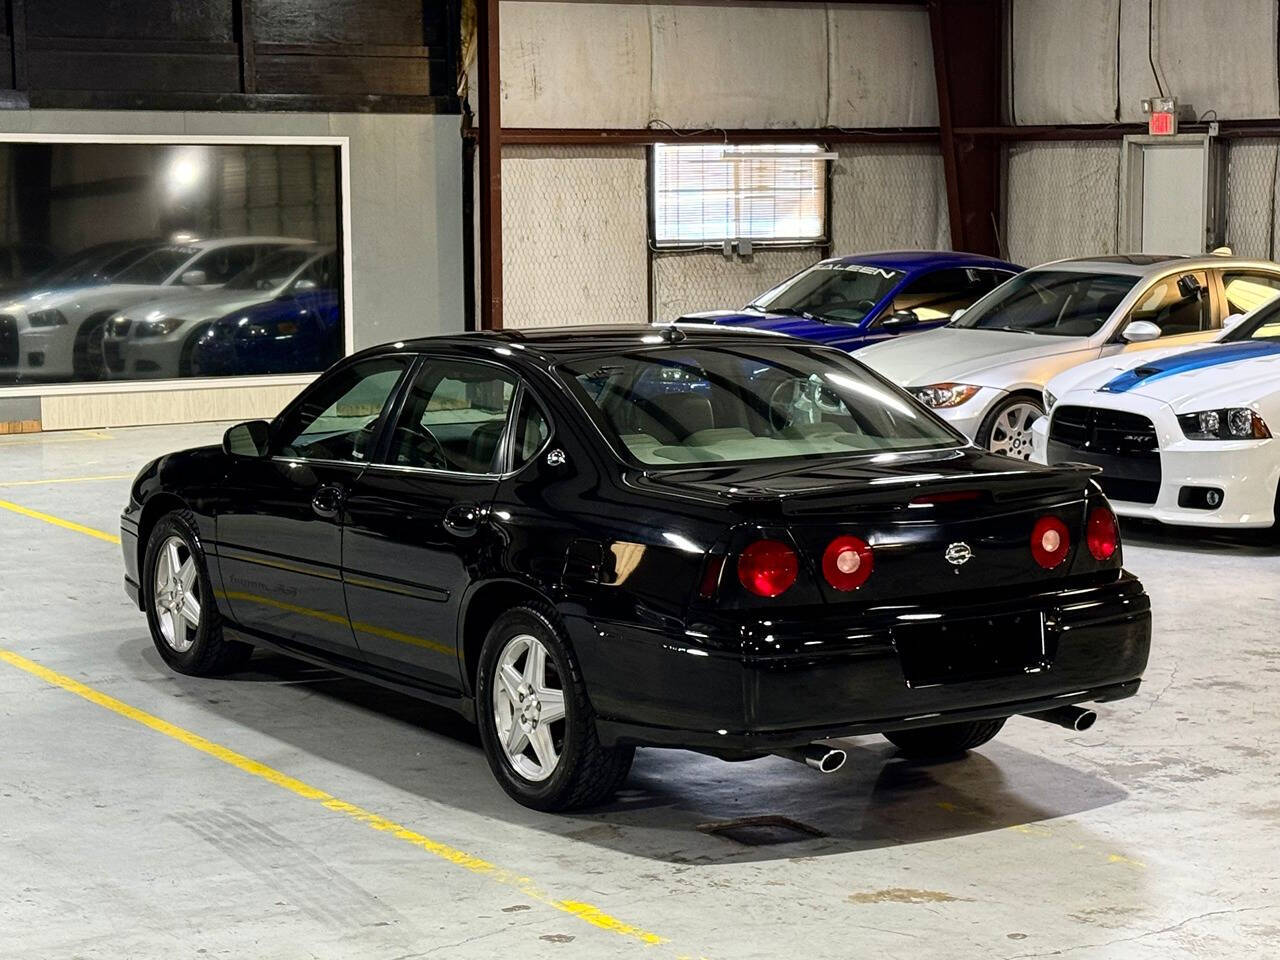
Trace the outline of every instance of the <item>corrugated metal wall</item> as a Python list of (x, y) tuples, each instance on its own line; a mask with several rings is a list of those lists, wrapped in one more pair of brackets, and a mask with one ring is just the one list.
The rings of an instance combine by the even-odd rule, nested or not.
[(1006, 152), (1005, 207), (1005, 243), (1010, 259), (1028, 265), (1066, 257), (1115, 253), (1120, 155), (1119, 142), (1033, 142), (1011, 145)]

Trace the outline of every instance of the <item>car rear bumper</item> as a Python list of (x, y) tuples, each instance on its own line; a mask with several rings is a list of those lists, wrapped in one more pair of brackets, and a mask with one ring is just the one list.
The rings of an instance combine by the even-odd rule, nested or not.
[[(1150, 603), (1138, 580), (1126, 573), (1110, 583), (946, 606), (906, 605), (873, 609), (856, 618), (835, 613), (768, 621), (769, 626), (742, 628), (733, 639), (695, 629), (676, 636), (653, 627), (568, 616), (566, 620), (605, 742), (688, 747), (728, 755), (751, 755), (828, 738), (1040, 711), (1058, 705), (1122, 698), (1136, 693), (1148, 657), (1151, 631)], [(1043, 653), (1024, 662), (1015, 657), (996, 668), (980, 670), (953, 681), (921, 676), (908, 655), (909, 643), (926, 638), (939, 663), (947, 658), (947, 639), (978, 625), (978, 657), (984, 657), (982, 629), (990, 622), (1008, 625), (1016, 618), (1043, 619)], [(992, 650), (1005, 639), (1001, 627), (992, 629)]]

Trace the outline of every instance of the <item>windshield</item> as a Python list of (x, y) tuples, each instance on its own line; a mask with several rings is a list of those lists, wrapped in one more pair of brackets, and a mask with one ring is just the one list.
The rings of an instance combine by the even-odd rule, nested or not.
[(238, 290), (267, 291), (281, 287), (307, 260), (316, 255), (314, 250), (286, 248), (271, 254), (257, 266), (241, 272), (225, 285), (223, 289)]
[(789, 279), (758, 298), (748, 307), (772, 312), (812, 316), (819, 319), (858, 324), (905, 276), (902, 271), (858, 264), (820, 263)]
[(1027, 271), (1009, 280), (971, 307), (950, 326), (959, 328), (990, 329), (1059, 336), (1088, 337), (1098, 332), (1139, 278), (1134, 276), (1086, 273), (1075, 271), (1045, 269)]
[(198, 248), (187, 246), (170, 246), (159, 249), (142, 258), (116, 276), (114, 282), (124, 284), (160, 285), (179, 267), (199, 252)]
[(655, 466), (830, 457), (962, 445), (961, 438), (904, 394), (888, 386), (851, 359), (820, 348), (763, 343), (759, 345), (724, 347), (656, 347), (576, 361), (560, 368), (586, 408), (637, 462)]
[(1220, 342), (1237, 342), (1247, 340), (1266, 340), (1273, 339), (1280, 340), (1280, 300), (1275, 300), (1258, 310), (1250, 317), (1240, 322), (1238, 326), (1222, 338)]

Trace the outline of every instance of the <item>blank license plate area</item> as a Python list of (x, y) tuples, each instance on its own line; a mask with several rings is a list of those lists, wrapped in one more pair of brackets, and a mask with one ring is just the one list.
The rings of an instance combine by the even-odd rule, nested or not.
[(895, 626), (893, 630), (894, 641), (908, 687), (919, 687), (1016, 675), (1048, 667), (1043, 613), (1034, 612), (944, 621), (928, 621)]

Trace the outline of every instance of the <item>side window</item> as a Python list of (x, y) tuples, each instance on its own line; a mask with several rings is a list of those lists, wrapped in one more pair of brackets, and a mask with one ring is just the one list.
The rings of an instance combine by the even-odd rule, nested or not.
[(1145, 321), (1153, 323), (1161, 329), (1163, 337), (1193, 333), (1212, 328), (1206, 275), (1203, 271), (1167, 277), (1157, 281), (1143, 293), (1130, 313), (1129, 321)]
[(206, 275), (206, 284), (223, 284), (242, 271), (252, 266), (255, 261), (257, 251), (261, 248), (251, 245), (237, 245), (217, 248), (206, 253), (189, 266), (187, 270), (202, 270)]
[(922, 322), (933, 322), (949, 318), (955, 310), (967, 308), (1012, 275), (1007, 273), (989, 269), (969, 268), (935, 270), (911, 282), (896, 294), (889, 310), (884, 316), (903, 310), (912, 309)]
[(400, 356), (374, 358), (352, 365), (324, 379), (290, 415), (278, 431), (276, 441), (281, 456), (360, 462), (368, 459), (383, 409), (407, 367), (409, 358)]
[(517, 469), (527, 463), (536, 456), (549, 436), (550, 426), (541, 409), (526, 389), (515, 422), (515, 427), (512, 469)]
[(1224, 272), (1222, 278), (1228, 315), (1248, 313), (1280, 296), (1280, 275), (1252, 272)]
[(469, 473), (496, 473), (503, 438), (516, 385), (515, 374), (489, 364), (445, 359), (430, 359), (423, 366), (409, 392), (403, 409), (393, 430), (388, 462), (394, 465)]
[(290, 292), (297, 293), (320, 289), (335, 289), (337, 285), (337, 263), (336, 254), (328, 254), (313, 261), (300, 273), (291, 286)]

